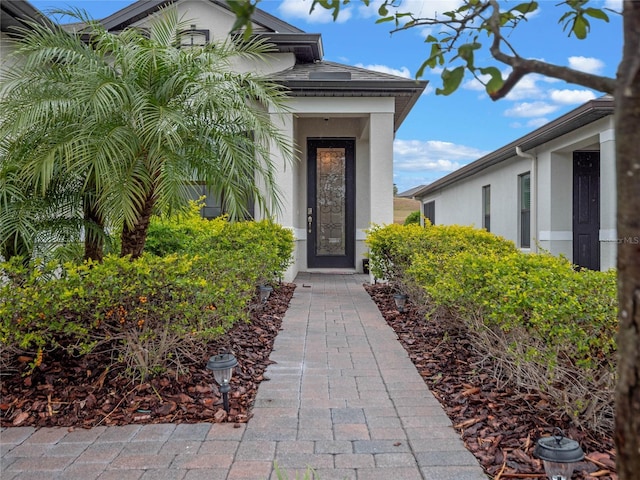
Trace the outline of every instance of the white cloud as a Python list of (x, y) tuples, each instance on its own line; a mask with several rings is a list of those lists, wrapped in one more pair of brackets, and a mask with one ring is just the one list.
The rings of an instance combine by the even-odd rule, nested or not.
[(554, 112), (559, 109), (557, 105), (552, 105), (548, 103), (540, 101), (534, 102), (524, 102), (515, 104), (512, 108), (507, 109), (504, 114), (509, 117), (517, 117), (521, 118), (534, 117), (540, 117)]
[(442, 172), (449, 172), (454, 170), (465, 164), (482, 156), (484, 152), (474, 148), (443, 141), (431, 140), (424, 141), (420, 140), (394, 140), (394, 158), (396, 167), (401, 170), (408, 171), (415, 171), (428, 170)]
[[(285, 18), (301, 19), (309, 23), (329, 23), (333, 22), (332, 12), (318, 5), (310, 15), (310, 9), (312, 4), (311, 0), (283, 0), (277, 11)], [(336, 23), (342, 23), (347, 22), (352, 16), (353, 9), (342, 7)]]
[[(477, 91), (485, 91), (485, 86), (477, 78), (473, 77), (463, 82), (462, 88), (466, 90)], [(486, 77), (486, 81), (490, 80), (490, 76), (485, 76), (480, 75), (480, 77), (484, 82)]]
[(425, 96), (435, 92), (435, 88), (433, 87), (431, 83), (428, 83), (422, 94), (422, 96)]
[(597, 74), (601, 72), (605, 66), (604, 62), (596, 58), (590, 57), (576, 56), (572, 56), (568, 58), (569, 67), (573, 69), (588, 73)]
[(611, 9), (617, 12), (622, 12), (623, 8), (623, 1), (621, 0), (605, 0), (605, 2), (604, 7), (607, 8)]
[(400, 192), (419, 185), (429, 183), (481, 157), (488, 153), (474, 148), (443, 141), (431, 140), (426, 141), (418, 140), (394, 140), (394, 180)]
[(377, 64), (366, 65), (362, 64), (357, 64), (354, 66), (361, 68), (383, 73), (394, 75), (406, 78), (413, 78), (410, 71), (407, 67), (402, 66), (399, 70), (388, 66)]
[(564, 89), (562, 90), (550, 90), (550, 99), (556, 103), (566, 105), (581, 104), (593, 99), (597, 97), (592, 91), (588, 90), (576, 90)]
[(528, 121), (525, 126), (535, 129), (543, 126), (549, 123), (549, 119), (548, 119), (544, 117), (540, 117)]
[[(422, 18), (432, 18), (445, 12), (453, 10), (463, 4), (462, 0), (402, 0), (397, 7), (393, 9), (389, 8), (389, 13), (391, 14), (396, 12), (403, 13), (411, 12), (414, 16)], [(378, 0), (370, 2), (377, 13), (379, 6), (382, 2)]]
[(359, 18), (378, 18), (378, 10), (383, 0), (372, 0), (368, 6), (363, 4), (357, 8)]
[(522, 78), (514, 87), (505, 98), (508, 100), (515, 101), (527, 99), (540, 99), (544, 97), (544, 91), (538, 84), (538, 83), (542, 76), (534, 74), (529, 74)]

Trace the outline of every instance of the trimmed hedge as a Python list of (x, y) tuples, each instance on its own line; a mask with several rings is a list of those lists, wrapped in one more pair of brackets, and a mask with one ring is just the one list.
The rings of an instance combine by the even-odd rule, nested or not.
[(431, 226), (423, 227), (391, 225), (371, 228), (368, 238), (374, 275), (387, 279), (412, 296), (414, 301), (425, 305), (425, 312), (446, 312), (464, 321), (476, 346), (496, 360), (499, 370), (522, 388), (533, 388), (547, 392), (560, 409), (570, 415), (575, 422), (596, 430), (611, 431), (613, 418), (613, 390), (615, 379), (615, 363), (617, 324), (616, 277), (615, 271), (601, 272), (577, 269), (566, 260), (546, 253), (526, 254), (518, 251), (513, 243), (482, 230), (458, 226)]
[(289, 264), (293, 247), (293, 238), (290, 231), (270, 222), (251, 222), (229, 223), (224, 219), (213, 221), (191, 218), (184, 224), (174, 220), (155, 223), (151, 247), (164, 256), (147, 253), (137, 260), (107, 256), (102, 263), (32, 265), (28, 267), (17, 261), (2, 264), (2, 273), (6, 280), (0, 287), (0, 354), (3, 362), (20, 353), (27, 353), (34, 358), (31, 367), (36, 368), (48, 352), (61, 348), (75, 355), (108, 348), (118, 353), (113, 361), (125, 363), (129, 376), (140, 378), (171, 368), (179, 370), (182, 363), (198, 360), (205, 350), (208, 341), (222, 335), (238, 321), (247, 320), (250, 307), (255, 300), (256, 286), (281, 276)]

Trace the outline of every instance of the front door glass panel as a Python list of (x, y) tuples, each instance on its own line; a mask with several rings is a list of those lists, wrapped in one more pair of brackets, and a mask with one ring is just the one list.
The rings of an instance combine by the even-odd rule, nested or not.
[(317, 153), (316, 171), (317, 186), (316, 184), (317, 203), (316, 254), (326, 256), (341, 256), (346, 254), (345, 229), (346, 224), (345, 220), (346, 178), (346, 154), (344, 148), (318, 148)]

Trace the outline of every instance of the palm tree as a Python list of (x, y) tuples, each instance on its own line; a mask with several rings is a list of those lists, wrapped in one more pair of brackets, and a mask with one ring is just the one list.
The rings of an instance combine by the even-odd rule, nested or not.
[[(40, 197), (45, 197), (58, 173), (83, 180), (76, 210), (95, 233), (106, 228), (121, 231), (121, 255), (140, 256), (143, 250), (151, 214), (183, 208), (187, 203), (190, 182), (201, 181), (225, 199), (224, 209), (233, 218), (245, 217), (249, 201), (268, 215), (276, 212), (280, 204), (271, 149), (276, 148), (287, 162), (293, 158), (292, 146), (271, 121), (269, 112), (285, 112), (286, 93), (276, 84), (255, 74), (235, 72), (233, 65), (242, 60), (255, 62), (266, 59), (271, 47), (259, 41), (228, 41), (200, 47), (180, 48), (180, 34), (186, 24), (179, 20), (176, 9), (166, 9), (147, 33), (133, 27), (115, 35), (80, 11), (61, 12), (85, 23), (82, 35), (70, 35), (61, 28), (34, 24), (20, 34), (15, 55), (22, 60), (10, 67), (1, 88), (0, 114), (0, 157), (3, 165), (16, 167), (20, 181)], [(101, 256), (100, 234), (85, 234), (85, 257)]]

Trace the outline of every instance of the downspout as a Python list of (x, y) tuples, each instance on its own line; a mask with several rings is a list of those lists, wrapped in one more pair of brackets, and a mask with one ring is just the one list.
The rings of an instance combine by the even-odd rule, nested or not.
[(531, 154), (523, 152), (520, 146), (515, 146), (515, 152), (518, 157), (529, 159), (531, 162), (531, 208), (531, 228), (534, 238), (534, 242), (531, 243), (530, 250), (533, 252), (537, 252), (538, 231), (537, 210), (538, 212), (537, 203), (537, 194), (538, 190), (537, 185), (537, 160), (535, 156)]

